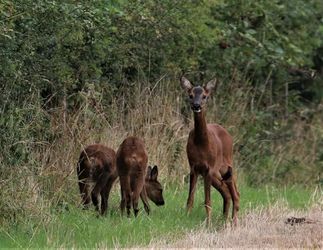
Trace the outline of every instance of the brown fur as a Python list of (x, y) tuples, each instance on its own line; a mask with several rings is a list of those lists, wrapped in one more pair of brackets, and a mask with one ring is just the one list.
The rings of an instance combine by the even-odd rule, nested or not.
[[(101, 213), (103, 216), (106, 212), (108, 205), (108, 200), (110, 191), (113, 184), (117, 177), (116, 164), (116, 154), (114, 150), (103, 145), (99, 144), (94, 144), (85, 148), (81, 153), (78, 163), (77, 169), (77, 173), (79, 181), (79, 185), (82, 201), (85, 208), (88, 206), (91, 201), (91, 199), (97, 210), (99, 210), (98, 201), (99, 194), (101, 197)], [(93, 189), (91, 190), (92, 185), (93, 185)]]
[(164, 205), (164, 200), (162, 194), (162, 188), (160, 184), (157, 180), (158, 172), (157, 165), (152, 170), (151, 166), (147, 169), (148, 158), (144, 143), (141, 139), (132, 136), (125, 139), (120, 146), (117, 152), (117, 171), (120, 179), (121, 193), (122, 198), (121, 201), (121, 211), (124, 212), (125, 206), (127, 209), (127, 214), (129, 217), (131, 205), (133, 209), (136, 217), (139, 211), (138, 206), (139, 195), (141, 197), (145, 210), (149, 214), (150, 210), (147, 197), (151, 199), (157, 205)]
[(226, 219), (228, 216), (231, 198), (233, 202), (232, 218), (235, 224), (237, 223), (237, 213), (239, 209), (239, 193), (236, 186), (236, 182), (232, 173), (233, 141), (231, 136), (224, 128), (217, 124), (207, 124), (205, 117), (205, 107), (207, 99), (211, 91), (215, 86), (215, 82), (210, 82), (204, 87), (193, 87), (189, 81), (184, 76), (181, 80), (182, 87), (188, 91), (191, 106), (194, 113), (194, 126), (189, 135), (187, 146), (187, 153), (190, 166), (190, 179), (189, 196), (187, 202), (187, 208), (189, 212), (193, 208), (194, 194), (198, 175), (202, 175), (204, 180), (205, 200), (205, 206), (207, 214), (207, 221), (210, 222), (211, 212), (211, 204), (210, 189), (211, 185), (217, 189), (221, 193), (224, 203), (223, 212)]

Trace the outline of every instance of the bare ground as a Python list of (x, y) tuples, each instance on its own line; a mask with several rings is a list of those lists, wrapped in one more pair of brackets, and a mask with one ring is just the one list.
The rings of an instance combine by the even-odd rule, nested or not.
[(149, 248), (306, 248), (323, 249), (323, 208), (322, 204), (315, 205), (306, 211), (300, 210), (292, 210), (282, 203), (277, 203), (271, 207), (263, 208), (251, 209), (242, 216), (237, 227), (228, 226), (217, 231), (214, 229), (207, 229), (204, 227), (188, 233), (181, 239), (173, 240), (166, 239), (150, 244)]

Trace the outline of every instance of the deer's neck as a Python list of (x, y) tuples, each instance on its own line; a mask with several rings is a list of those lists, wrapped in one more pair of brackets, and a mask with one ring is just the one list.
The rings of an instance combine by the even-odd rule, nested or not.
[(205, 115), (205, 113), (202, 109), (202, 111), (198, 113), (194, 113), (194, 140), (196, 144), (208, 144), (208, 136), (207, 125)]

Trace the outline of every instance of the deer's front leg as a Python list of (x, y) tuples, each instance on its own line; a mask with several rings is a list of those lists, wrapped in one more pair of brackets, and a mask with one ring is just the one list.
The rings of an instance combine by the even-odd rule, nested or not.
[(187, 202), (187, 209), (188, 213), (190, 213), (193, 206), (195, 190), (196, 190), (197, 176), (197, 174), (195, 172), (191, 171), (190, 176), (189, 193), (188, 199)]
[(144, 208), (147, 214), (149, 215), (150, 211), (148, 200), (147, 192), (146, 191), (146, 187), (144, 186), (142, 191), (140, 195), (142, 201), (144, 205)]
[(211, 181), (209, 176), (205, 176), (204, 178), (204, 182), (205, 200), (205, 206), (207, 217), (207, 225), (210, 225), (211, 219), (211, 198), (210, 194), (211, 190)]

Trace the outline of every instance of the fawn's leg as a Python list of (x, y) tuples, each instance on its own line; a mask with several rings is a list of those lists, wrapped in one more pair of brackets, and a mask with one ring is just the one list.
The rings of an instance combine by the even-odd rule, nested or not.
[(80, 180), (79, 183), (79, 187), (81, 195), (81, 200), (82, 200), (81, 202), (83, 206), (84, 210), (85, 208), (86, 210), (91, 202), (90, 193), (89, 188), (90, 188), (88, 184), (84, 182), (87, 180)]
[(132, 176), (131, 188), (133, 192), (132, 200), (132, 204), (134, 211), (136, 217), (139, 211), (138, 206), (140, 194), (141, 194), (144, 186), (144, 175), (141, 176), (139, 173), (137, 176)]
[(131, 205), (132, 197), (130, 183), (130, 176), (120, 176), (120, 182), (122, 194), (121, 209), (122, 213), (125, 205), (126, 207), (127, 211), (127, 215), (129, 218), (130, 214)]
[[(101, 213), (102, 215), (106, 214), (106, 209), (107, 211), (108, 205), (109, 195), (114, 182), (115, 181), (117, 177), (115, 176), (110, 175), (107, 181), (107, 183), (105, 187), (101, 190), (101, 197), (104, 197), (104, 202), (105, 203), (101, 202)], [(102, 199), (103, 201), (103, 198)]]
[(148, 198), (145, 186), (144, 186), (142, 191), (140, 195), (142, 201), (144, 205), (144, 208), (147, 214), (149, 215), (150, 211), (149, 203), (148, 202)]

